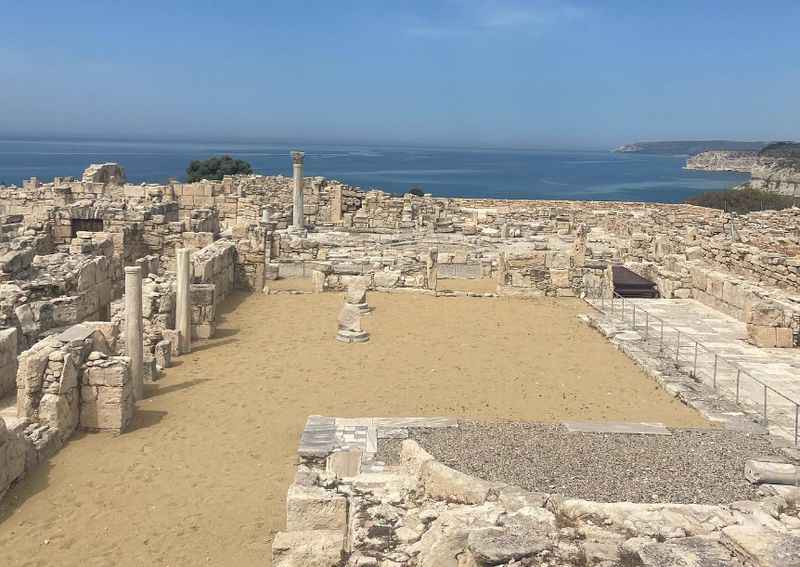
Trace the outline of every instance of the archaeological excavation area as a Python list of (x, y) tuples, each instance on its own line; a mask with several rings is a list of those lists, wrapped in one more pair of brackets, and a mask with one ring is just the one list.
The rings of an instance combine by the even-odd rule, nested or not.
[(800, 566), (798, 415), (800, 411), (800, 211), (760, 212), (738, 217), (700, 207), (616, 202), (512, 201), (395, 196), (303, 174), (303, 152), (292, 152), (294, 177), (246, 175), (195, 183), (129, 184), (119, 164), (92, 164), (79, 179), (27, 180), (22, 187), (0, 187), (0, 559), (3, 565), (228, 565), (407, 567), (510, 565)]

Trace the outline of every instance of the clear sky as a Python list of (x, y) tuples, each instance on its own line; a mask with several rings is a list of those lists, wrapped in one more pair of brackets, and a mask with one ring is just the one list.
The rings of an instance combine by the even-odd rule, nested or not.
[(207, 140), (274, 140), (498, 146), (604, 147), (638, 140), (714, 138), (774, 140), (800, 138), (800, 1), (691, 0), (523, 1), (432, 0), (208, 1), (203, 0), (55, 1), (0, 0), (0, 136), (99, 136), (117, 138), (187, 138)]

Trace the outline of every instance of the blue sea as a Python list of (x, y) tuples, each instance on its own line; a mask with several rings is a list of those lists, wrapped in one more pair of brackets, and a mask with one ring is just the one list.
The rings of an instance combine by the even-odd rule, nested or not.
[[(683, 169), (686, 157), (615, 153), (593, 150), (532, 150), (326, 145), (305, 144), (298, 148), (305, 151), (305, 171), (307, 176), (324, 176), (365, 188), (378, 188), (400, 195), (415, 185), (436, 196), (530, 199), (618, 200), (664, 202), (679, 202), (698, 192), (727, 189), (746, 180), (747, 174), (688, 171)], [(257, 173), (291, 175), (290, 147), (286, 145), (176, 143), (162, 142), (64, 141), (26, 141), (0, 140), (0, 183), (20, 185), (23, 179), (35, 176), (47, 182), (55, 176), (73, 176), (77, 178), (90, 163), (113, 161), (124, 166), (131, 182), (163, 182), (172, 177), (182, 179), (190, 161), (224, 153), (248, 161)]]

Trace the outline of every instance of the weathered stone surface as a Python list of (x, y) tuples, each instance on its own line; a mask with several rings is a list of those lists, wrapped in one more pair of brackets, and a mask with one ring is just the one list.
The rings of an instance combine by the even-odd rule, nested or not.
[(287, 530), (291, 531), (308, 530), (345, 530), (347, 525), (347, 501), (345, 497), (336, 495), (332, 492), (319, 487), (313, 487), (293, 485), (288, 489), (287, 500)]
[(340, 567), (342, 563), (344, 540), (342, 532), (334, 530), (315, 530), (311, 531), (278, 532), (272, 542), (272, 567)]
[(465, 504), (480, 504), (486, 501), (490, 494), (499, 490), (500, 485), (482, 480), (463, 473), (434, 460), (428, 460), (421, 465), (419, 479), (426, 495), (431, 498), (444, 500), (450, 502)]
[(744, 474), (748, 481), (754, 484), (759, 484), (768, 483), (775, 484), (798, 485), (800, 482), (800, 467), (789, 463), (783, 463), (754, 460), (750, 460), (745, 463)]
[(727, 527), (722, 530), (722, 542), (756, 567), (800, 567), (800, 536), (773, 531), (757, 525), (736, 525)]
[(679, 538), (660, 543), (656, 542), (644, 545), (639, 551), (639, 556), (644, 567), (733, 567), (735, 564), (731, 551), (720, 544), (717, 537), (698, 536), (698, 537)]

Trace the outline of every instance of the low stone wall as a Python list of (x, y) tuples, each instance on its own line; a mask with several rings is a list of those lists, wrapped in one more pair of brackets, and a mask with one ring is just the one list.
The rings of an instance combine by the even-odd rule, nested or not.
[(17, 376), (17, 417), (10, 418), (8, 427), (5, 419), (0, 416), (0, 499), (12, 483), (57, 452), (67, 441), (75, 430), (124, 432), (129, 426), (133, 417), (134, 405), (132, 383), (129, 371), (129, 360), (125, 357), (113, 356), (113, 338), (119, 334), (114, 324), (106, 322), (76, 324), (60, 334), (48, 337), (20, 355)]
[(237, 258), (238, 254), (235, 242), (224, 239), (210, 244), (194, 254), (192, 259), (194, 273), (193, 282), (196, 284), (213, 285), (215, 290), (214, 299), (215, 303), (220, 303), (233, 291), (235, 283)]

